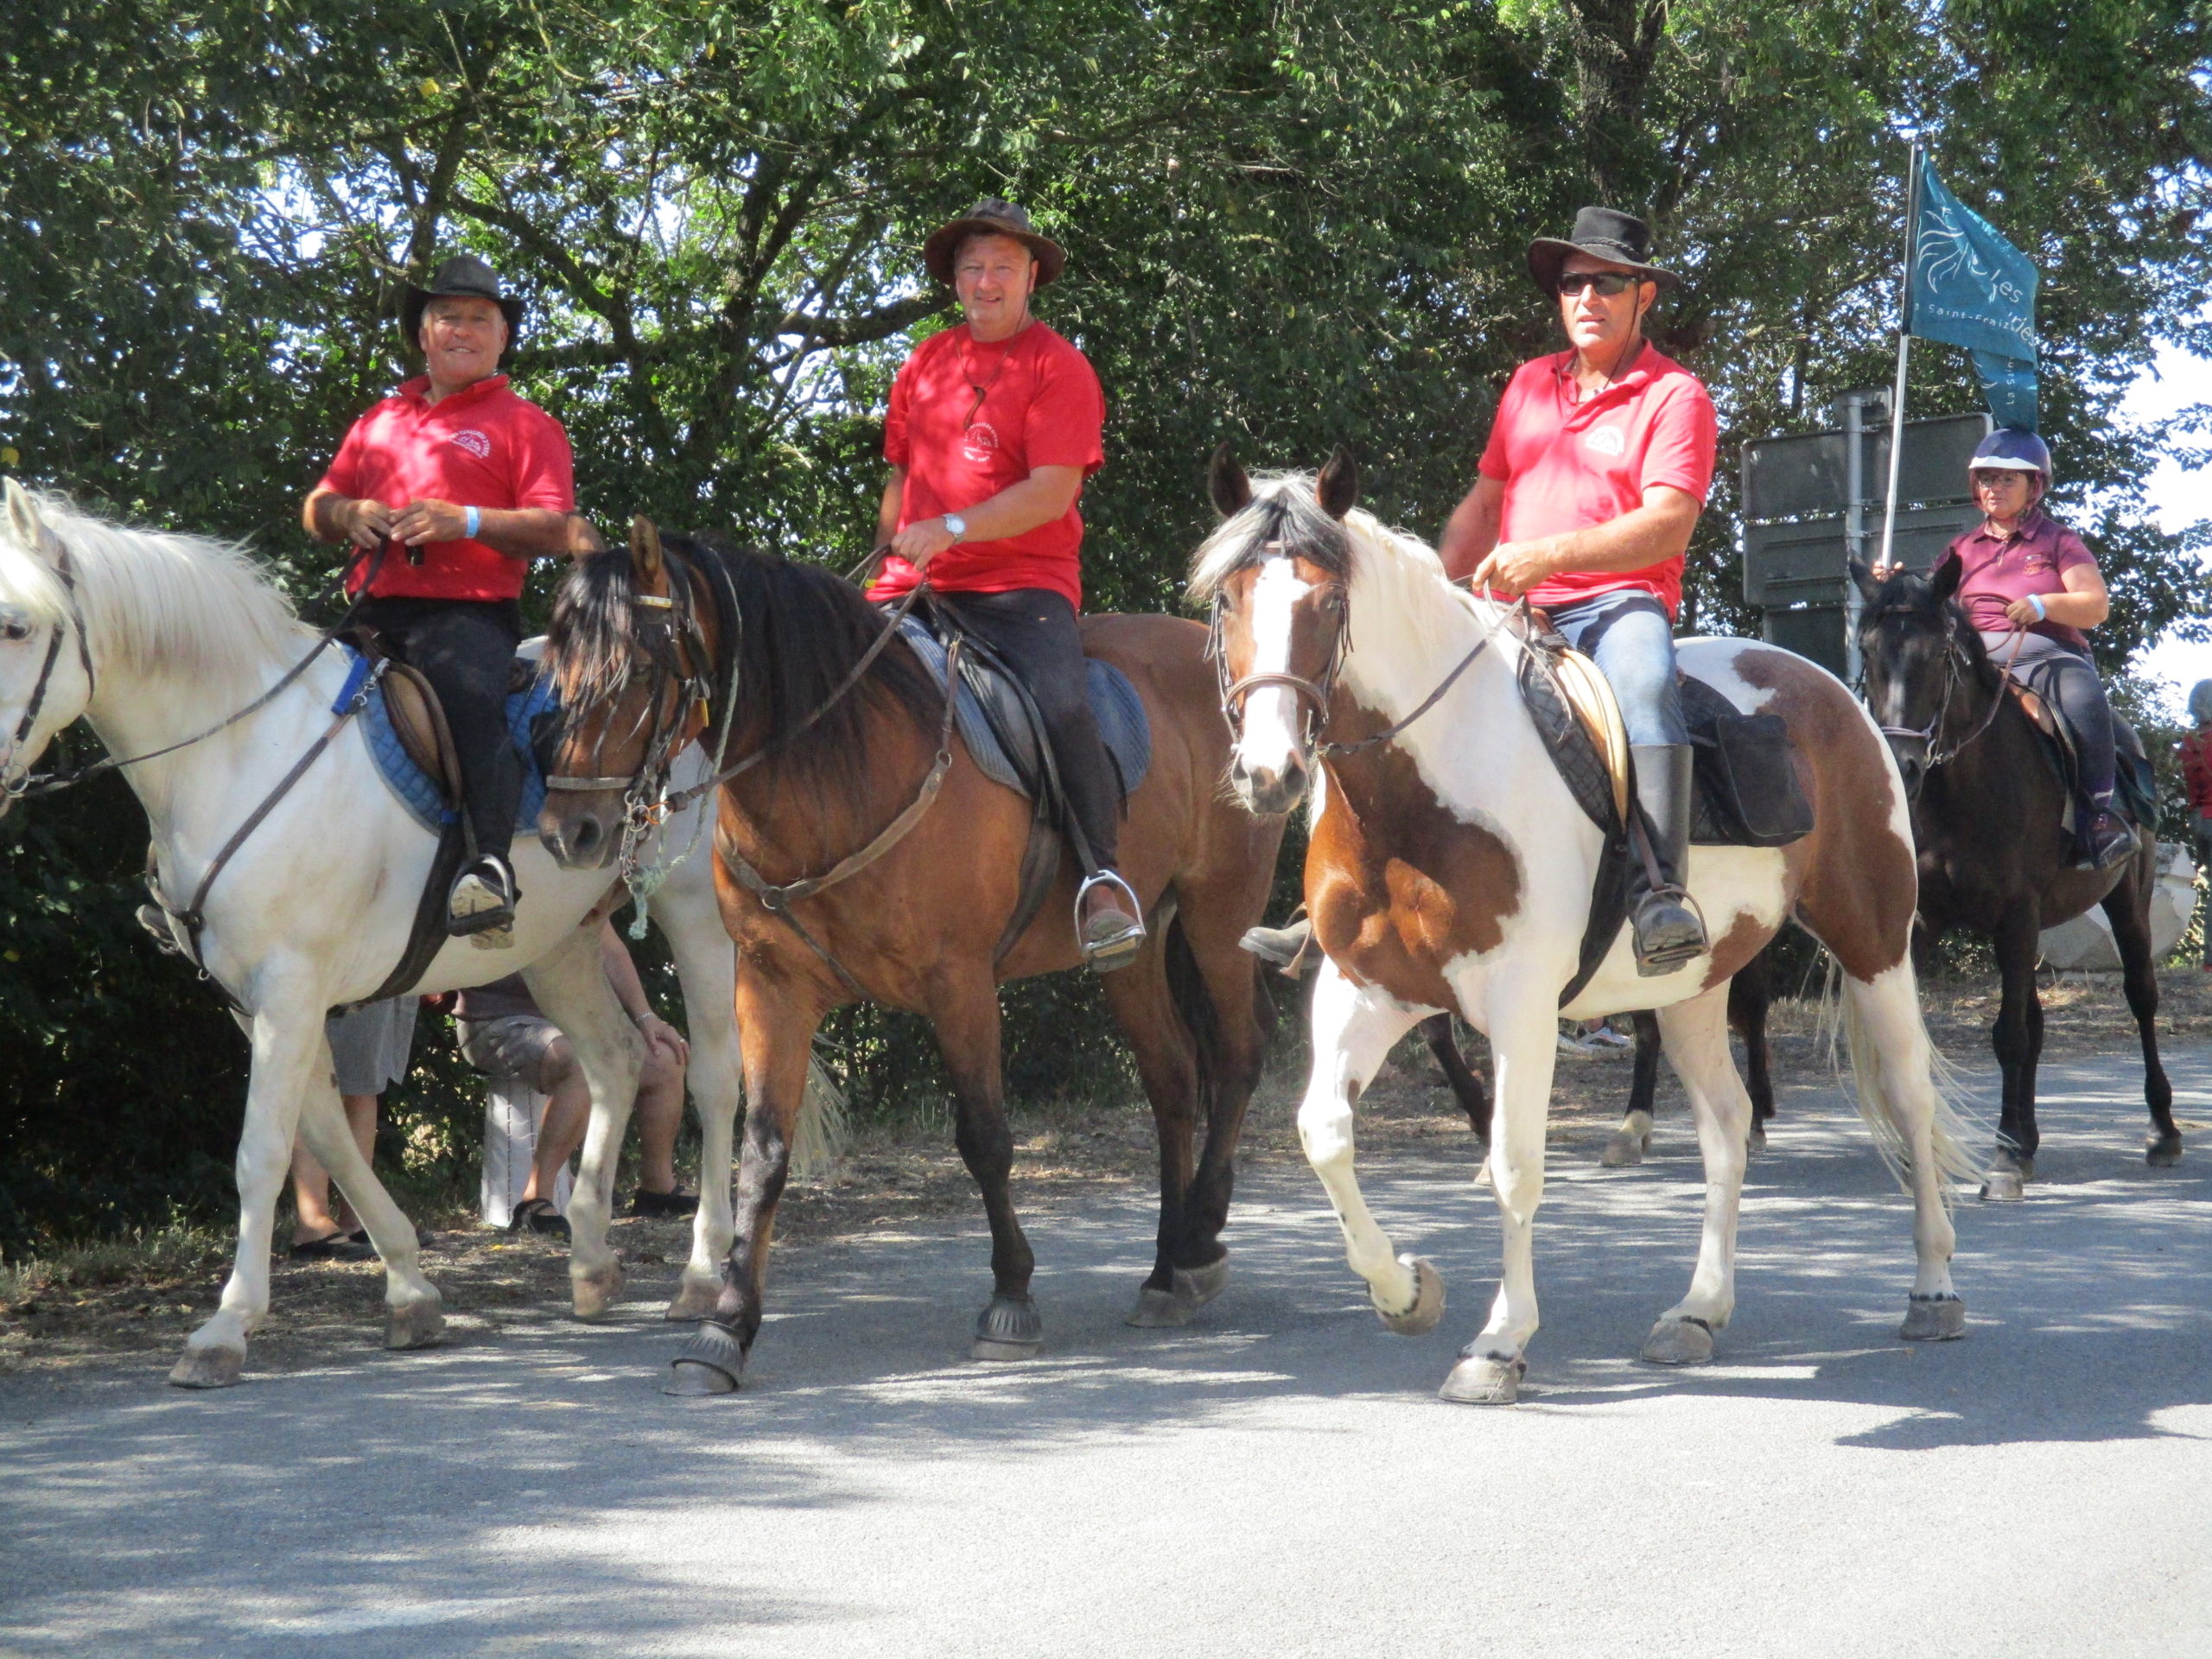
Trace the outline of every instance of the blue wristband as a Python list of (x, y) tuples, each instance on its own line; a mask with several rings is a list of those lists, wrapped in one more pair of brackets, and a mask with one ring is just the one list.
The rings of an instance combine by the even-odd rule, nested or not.
[(480, 512), (477, 506), (472, 505), (465, 509), (465, 536), (471, 540), (478, 537), (480, 528)]
[(2028, 601), (2035, 609), (2038, 621), (2047, 620), (2047, 608), (2041, 596), (2032, 594), (2027, 596)]

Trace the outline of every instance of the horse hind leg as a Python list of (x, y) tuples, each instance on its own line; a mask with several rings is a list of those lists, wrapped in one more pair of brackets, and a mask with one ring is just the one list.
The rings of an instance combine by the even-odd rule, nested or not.
[(2123, 964), (2123, 986), (2132, 1014), (2137, 1022), (2145, 1071), (2145, 1099), (2154, 1128), (2145, 1149), (2146, 1163), (2154, 1167), (2173, 1166), (2180, 1161), (2183, 1140), (2171, 1111), (2173, 1090), (2159, 1055), (2155, 1021), (2160, 999), (2147, 921), (2145, 861), (2139, 858), (2102, 903)]
[(392, 1351), (435, 1347), (443, 1340), (444, 1323), (442, 1296), (419, 1270), (419, 1244), (414, 1225), (378, 1180), (347, 1128), (334, 1079), (326, 1074), (314, 1080), (303, 1102), (300, 1131), (308, 1150), (331, 1175), (359, 1215), (386, 1269), (386, 1319), (385, 1345)]
[(2030, 898), (2012, 909), (1993, 940), (2001, 977), (2001, 1006), (1992, 1032), (1992, 1044), (2002, 1072), (2002, 1100), (1999, 1140), (1979, 1195), (1987, 1202), (2017, 1201), (2024, 1197), (2025, 1183), (2032, 1179), (2039, 1139), (2035, 1110), (2037, 1059), (2040, 1046), (2042, 1015), (2034, 969), (2039, 956), (2039, 906)]
[(1188, 1294), (1179, 1294), (1178, 1272), (1203, 1267), (1189, 1258), (1187, 1210), (1194, 1179), (1194, 1126), (1200, 1090), (1197, 1036), (1179, 1016), (1171, 996), (1164, 953), (1170, 944), (1163, 932), (1139, 958), (1102, 981), (1105, 998), (1117, 1024), (1131, 1046), (1154, 1118), (1159, 1148), (1160, 1198), (1154, 1262), (1125, 1322), (1139, 1328), (1173, 1328), (1186, 1324), (1200, 1304), (1206, 1279), (1225, 1276), (1225, 1251), (1217, 1275), (1207, 1262)]
[(1634, 1045), (1630, 1103), (1621, 1124), (1601, 1153), (1600, 1165), (1610, 1167), (1640, 1165), (1649, 1151), (1654, 1123), (1654, 1109), (1662, 1042), (1660, 1024), (1654, 1014), (1647, 1011), (1632, 1014)]
[(1042, 1344), (1042, 1323), (1031, 1292), (1035, 1257), (1014, 1211), (1010, 1192), (1013, 1137), (1004, 1113), (1001, 1066), (1001, 1027), (996, 987), (985, 970), (945, 984), (931, 1017), (956, 1096), (956, 1144), (980, 1191), (992, 1236), (993, 1294), (977, 1319), (971, 1355), (980, 1360), (1007, 1361), (1033, 1358)]
[(1452, 1014), (1441, 1012), (1421, 1021), (1421, 1033), (1478, 1141), (1486, 1147), (1491, 1133), (1492, 1104), (1483, 1081), (1469, 1065), (1457, 1042)]
[(1764, 950), (1729, 982), (1728, 1023), (1743, 1038), (1745, 1052), (1745, 1081), (1753, 1109), (1747, 1138), (1747, 1146), (1753, 1154), (1766, 1149), (1765, 1124), (1777, 1115), (1766, 1027), (1772, 995), (1771, 969), (1767, 952)]
[(1297, 1117), (1301, 1146), (1329, 1198), (1345, 1241), (1348, 1263), (1369, 1286), (1371, 1302), (1385, 1325), (1402, 1335), (1419, 1335), (1434, 1327), (1444, 1312), (1444, 1281), (1427, 1260), (1395, 1255), (1389, 1237), (1375, 1220), (1360, 1190), (1354, 1166), (1354, 1105), (1395, 1043), (1421, 1016), (1351, 984), (1332, 962), (1324, 962), (1314, 987), (1312, 1017), (1313, 1071)]
[(1648, 1363), (1673, 1365), (1703, 1363), (1713, 1357), (1714, 1333), (1727, 1325), (1734, 1306), (1734, 1255), (1752, 1104), (1734, 1065), (1729, 1046), (1726, 989), (1717, 987), (1661, 1012), (1656, 1017), (1669, 1058), (1690, 1100), (1706, 1172), (1707, 1191), (1699, 1255), (1688, 1295), (1658, 1319), (1640, 1355)]

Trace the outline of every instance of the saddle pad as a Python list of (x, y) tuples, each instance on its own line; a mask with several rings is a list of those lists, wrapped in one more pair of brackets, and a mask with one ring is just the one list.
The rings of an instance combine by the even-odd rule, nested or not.
[[(1117, 773), (1123, 798), (1135, 792), (1148, 772), (1151, 757), (1150, 722), (1141, 697), (1125, 675), (1103, 660), (1087, 658), (1087, 695), (1105, 747)], [(1007, 754), (974, 690), (963, 683), (959, 689), (955, 721), (969, 753), (985, 775), (1028, 798), (1031, 792), (1024, 774), (1032, 769), (1025, 759)], [(940, 684), (946, 675), (946, 652), (921, 620), (910, 614), (900, 623), (903, 637)]]
[[(423, 826), (434, 832), (454, 818), (437, 783), (418, 767), (406, 752), (391, 721), (380, 684), (372, 689), (359, 718), (359, 727), (383, 779)], [(506, 701), (507, 726), (523, 766), (523, 785), (518, 811), (517, 831), (531, 830), (546, 797), (543, 775), (534, 750), (531, 725), (539, 715), (558, 712), (557, 695), (550, 681), (534, 678), (524, 690), (511, 693)], [(370, 663), (348, 644), (349, 671), (332, 712), (338, 713), (350, 702), (370, 672)]]
[[(2075, 800), (2079, 786), (2079, 741), (2056, 691), (2057, 664), (2046, 661), (2028, 668), (2024, 690), (2031, 691), (2049, 717), (2050, 726), (2037, 722), (2038, 735), (2065, 788), (2066, 801), (2062, 814), (2062, 828), (2070, 832), (2075, 829)], [(2115, 713), (2112, 714), (2115, 751), (2115, 792), (2113, 804), (2120, 816), (2139, 827), (2155, 824), (2157, 815), (2157, 779), (2137, 730)]]

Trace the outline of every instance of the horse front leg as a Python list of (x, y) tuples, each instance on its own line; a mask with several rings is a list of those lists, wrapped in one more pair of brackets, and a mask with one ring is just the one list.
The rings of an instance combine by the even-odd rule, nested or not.
[(217, 1312), (193, 1332), (168, 1380), (180, 1388), (210, 1389), (235, 1385), (242, 1372), (249, 1338), (268, 1313), (276, 1204), (288, 1173), (303, 1101), (315, 1081), (334, 1090), (321, 995), (304, 962), (264, 962), (252, 986), (257, 1007), (250, 1028), (251, 1055), (248, 1096), (235, 1162), (240, 1217), (233, 1268), (220, 1295)]
[(1631, 1096), (1622, 1122), (1600, 1154), (1600, 1164), (1609, 1167), (1640, 1165), (1650, 1150), (1662, 1039), (1657, 1017), (1647, 1010), (1630, 1014), (1634, 1036)]
[(309, 1151), (331, 1176), (353, 1207), (387, 1271), (385, 1347), (397, 1351), (435, 1347), (443, 1339), (442, 1297), (419, 1270), (419, 1244), (414, 1225), (374, 1176), (369, 1161), (363, 1157), (346, 1122), (333, 1075), (327, 1070), (311, 1073), (302, 1103), (300, 1133)]
[[(713, 1310), (722, 1286), (722, 1269), (735, 1237), (731, 1195), (734, 1127), (742, 1103), (741, 1064), (734, 1019), (735, 950), (714, 902), (709, 860), (702, 853), (674, 873), (654, 911), (673, 953), (683, 991), (691, 1052), (686, 1077), (702, 1137), (691, 1253), (665, 1317), (671, 1320), (696, 1320)], [(702, 879), (695, 891), (686, 867), (693, 863)]]
[(1529, 988), (1546, 978), (1532, 966), (1491, 1002), (1488, 1022), (1493, 1058), (1496, 1118), (1488, 1170), (1503, 1223), (1501, 1284), (1484, 1327), (1465, 1349), (1440, 1392), (1444, 1399), (1464, 1403), (1513, 1403), (1526, 1368), (1525, 1348), (1540, 1324), (1533, 1271), (1533, 1222), (1543, 1192), (1545, 1129), (1556, 1054), (1556, 1008), (1548, 998), (1530, 995)]
[(603, 967), (601, 927), (588, 923), (524, 970), (524, 979), (546, 1016), (567, 1037), (591, 1091), (591, 1112), (575, 1182), (565, 1212), (571, 1232), (570, 1272), (574, 1314), (583, 1320), (603, 1318), (620, 1299), (626, 1277), (622, 1262), (607, 1239), (613, 1211), (613, 1185), (623, 1136), (634, 1101), (644, 1058), (644, 1041), (624, 1013)]
[(1399, 1004), (1376, 988), (1355, 987), (1332, 961), (1324, 960), (1314, 986), (1311, 1018), (1313, 1067), (1297, 1119), (1301, 1147), (1326, 1192), (1344, 1237), (1348, 1263), (1369, 1286), (1371, 1303), (1386, 1326), (1402, 1335), (1420, 1335), (1436, 1326), (1445, 1308), (1445, 1287), (1440, 1275), (1427, 1259), (1397, 1255), (1390, 1239), (1370, 1211), (1357, 1179), (1355, 1162), (1355, 1104), (1397, 1039), (1421, 1018), (1421, 1011)]
[(1717, 987), (1659, 1012), (1656, 1017), (1670, 1060), (1691, 1102), (1707, 1177), (1707, 1192), (1699, 1255), (1688, 1294), (1656, 1321), (1640, 1353), (1644, 1362), (1672, 1365), (1704, 1363), (1713, 1356), (1713, 1335), (1732, 1315), (1734, 1255), (1752, 1104), (1734, 1065), (1729, 1043), (1726, 987)]
[(2139, 855), (2126, 876), (2102, 902), (2122, 962), (2124, 992), (2138, 1027), (2145, 1071), (2145, 1099), (2154, 1128), (2145, 1149), (2146, 1162), (2152, 1166), (2171, 1166), (2180, 1161), (2183, 1141), (2171, 1112), (2173, 1090), (2160, 1058), (2155, 1027), (2159, 995), (2146, 916), (2146, 890), (2152, 879), (2148, 861)]
[(807, 1087), (812, 1040), (825, 1008), (810, 986), (767, 978), (751, 960), (740, 957), (736, 973), (734, 1006), (747, 1106), (734, 1203), (734, 1236), (715, 1303), (673, 1362), (666, 1394), (710, 1396), (736, 1392), (764, 1313), (766, 1281), (776, 1209), (788, 1179), (792, 1145)]
[(1431, 1015), (1421, 1022), (1421, 1033), (1478, 1141), (1486, 1144), (1490, 1137), (1492, 1105), (1481, 1078), (1473, 1071), (1459, 1046), (1451, 1013)]
[(2022, 899), (2007, 914), (1993, 938), (2002, 984), (2000, 1008), (1991, 1039), (2003, 1076), (1999, 1141), (1979, 1196), (1986, 1202), (2018, 1201), (2024, 1196), (2024, 1183), (2032, 1178), (2039, 1137), (2035, 1120), (2036, 1052), (2039, 1046), (2040, 1006), (2034, 976), (2039, 952), (2039, 906), (2031, 895)]

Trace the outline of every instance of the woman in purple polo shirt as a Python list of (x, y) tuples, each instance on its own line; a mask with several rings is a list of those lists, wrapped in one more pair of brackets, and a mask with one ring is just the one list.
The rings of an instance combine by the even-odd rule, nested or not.
[(2075, 862), (2080, 868), (2101, 869), (2126, 857), (2136, 847), (2133, 833), (2111, 810), (2116, 773), (2113, 717), (2090, 657), (2085, 632), (2103, 623), (2110, 611), (2107, 592), (2094, 557), (2078, 536), (2042, 510), (2053, 470), (2049, 449), (2035, 433), (2000, 428), (1981, 442), (1969, 464), (1973, 498), (1986, 515), (1984, 524), (1955, 539), (1930, 574), (1952, 559), (1962, 567), (1955, 596), (1980, 636), (1990, 658), (2025, 683), (2031, 671), (2050, 664), (2055, 692), (2079, 744), (2081, 802)]

